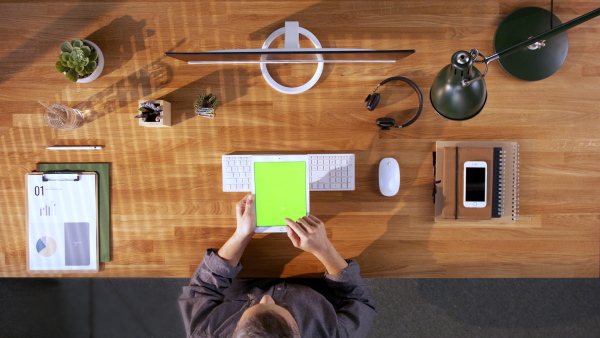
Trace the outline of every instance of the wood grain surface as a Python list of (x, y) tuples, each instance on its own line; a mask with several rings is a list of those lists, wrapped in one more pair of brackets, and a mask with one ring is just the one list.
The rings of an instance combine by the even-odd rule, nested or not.
[[(429, 89), (436, 74), (448, 64), (454, 51), (477, 48), (485, 55), (493, 54), (493, 36), (504, 16), (521, 7), (536, 6), (549, 9), (549, 1), (274, 1), (3, 1), (0, 5), (0, 102), (0, 276), (27, 276), (24, 173), (34, 170), (37, 162), (111, 162), (111, 230), (113, 262), (103, 264), (97, 277), (190, 277), (208, 247), (220, 247), (235, 230), (235, 204), (245, 193), (222, 193), (221, 155), (237, 152), (278, 152), (289, 154), (352, 152), (356, 154), (356, 190), (351, 192), (311, 192), (311, 212), (325, 221), (329, 237), (343, 257), (358, 259), (364, 277), (599, 277), (600, 227), (600, 19), (596, 18), (568, 31), (569, 51), (565, 64), (552, 77), (536, 82), (519, 81), (503, 71), (498, 63), (492, 63), (487, 77), (488, 101), (482, 113), (470, 121), (456, 122), (439, 117), (429, 102)], [(506, 224), (434, 223), (432, 154), (437, 140), (478, 140), (517, 141), (521, 147), (521, 221)], [(380, 49), (413, 49), (417, 52), (393, 64), (329, 64), (317, 85), (301, 95), (283, 95), (269, 87), (262, 77), (258, 65), (191, 65), (162, 55), (168, 51), (186, 52), (236, 48), (259, 48), (268, 35), (287, 21), (296, 21), (317, 36), (323, 47)], [(242, 259), (242, 277), (319, 276), (325, 269), (313, 256), (294, 248), (285, 234), (255, 235)], [(82, 37), (97, 43), (107, 59), (101, 78), (88, 84), (70, 83), (54, 69), (61, 41)], [(375, 128), (375, 118), (389, 116), (405, 122), (415, 111), (417, 99), (408, 86), (389, 84), (379, 89), (383, 101), (373, 113), (364, 109), (363, 100), (381, 80), (393, 76), (405, 76), (418, 83), (426, 99), (422, 118), (405, 130), (381, 131)], [(85, 112), (86, 123), (76, 130), (55, 130), (45, 127), (38, 99), (72, 106)], [(138, 99), (162, 99), (172, 103), (173, 113), (171, 128), (143, 128), (135, 118)], [(400, 193), (393, 197), (383, 197), (378, 190), (378, 163), (385, 156), (397, 158), (402, 172)], [(275, 78), (288, 87), (300, 85), (311, 77), (316, 65), (269, 66)], [(597, 1), (555, 1), (555, 13), (564, 23), (598, 7)], [(197, 117), (193, 110), (194, 97), (204, 91), (215, 94), (221, 102), (215, 119)], [(48, 151), (47, 145), (106, 145), (102, 151)]]

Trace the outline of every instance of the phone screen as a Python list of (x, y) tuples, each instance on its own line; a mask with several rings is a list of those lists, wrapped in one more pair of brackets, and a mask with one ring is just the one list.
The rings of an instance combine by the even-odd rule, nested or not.
[(254, 164), (254, 172), (256, 203), (256, 208), (257, 226), (281, 226), (285, 225), (284, 218), (289, 218), (293, 220), (303, 217), (307, 215), (307, 183), (306, 162), (258, 162)]
[(466, 167), (465, 197), (465, 201), (472, 202), (485, 202), (485, 188), (486, 169), (482, 168)]

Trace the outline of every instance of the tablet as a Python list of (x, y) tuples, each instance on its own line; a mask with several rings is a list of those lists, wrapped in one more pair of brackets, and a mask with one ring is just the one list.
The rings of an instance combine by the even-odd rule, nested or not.
[(308, 155), (253, 155), (252, 160), (252, 175), (254, 179), (253, 191), (255, 198), (257, 225), (255, 232), (260, 233), (286, 232), (285, 217), (295, 220), (309, 214), (309, 189), (308, 166)]

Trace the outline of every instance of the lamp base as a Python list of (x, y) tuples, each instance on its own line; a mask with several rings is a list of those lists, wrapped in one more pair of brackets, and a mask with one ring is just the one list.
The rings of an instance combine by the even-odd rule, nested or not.
[[(526, 49), (501, 58), (498, 61), (501, 67), (508, 73), (516, 78), (527, 81), (536, 81), (544, 79), (555, 73), (562, 65), (566, 58), (568, 50), (568, 39), (566, 31), (545, 41), (545, 46), (534, 49)], [(497, 53), (524, 41), (531, 37), (545, 32), (563, 23), (549, 11), (539, 7), (526, 7), (515, 11), (510, 14), (502, 21), (497, 30), (494, 40), (494, 48)]]

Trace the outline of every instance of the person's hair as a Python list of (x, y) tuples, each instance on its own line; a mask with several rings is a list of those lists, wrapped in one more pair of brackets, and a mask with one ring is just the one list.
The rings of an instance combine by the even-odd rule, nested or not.
[(265, 311), (239, 322), (233, 334), (233, 338), (257, 338), (261, 337), (276, 338), (301, 338), (297, 327), (291, 327), (289, 323), (280, 315), (273, 311)]

